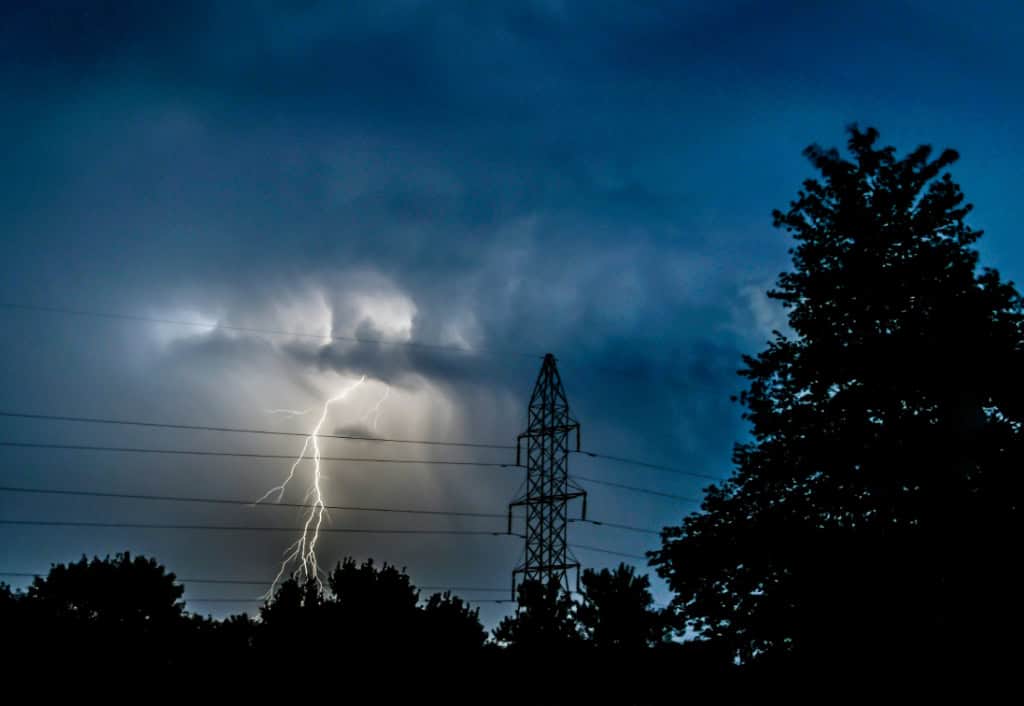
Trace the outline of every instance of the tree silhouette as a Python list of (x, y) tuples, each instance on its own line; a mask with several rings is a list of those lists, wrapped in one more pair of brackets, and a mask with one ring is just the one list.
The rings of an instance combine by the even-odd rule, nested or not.
[(172, 623), (182, 617), (184, 605), (180, 600), (185, 588), (175, 583), (175, 576), (154, 560), (124, 552), (101, 560), (97, 557), (90, 560), (83, 556), (78, 562), (53, 566), (46, 577), (35, 577), (26, 595), (36, 608), (57, 619), (79, 623), (132, 628), (145, 628)]
[(621, 564), (613, 571), (604, 568), (599, 572), (589, 569), (584, 571), (581, 578), (583, 600), (578, 610), (578, 618), (587, 636), (595, 648), (641, 649), (659, 644), (666, 640), (667, 626), (660, 612), (654, 609), (648, 576), (636, 576), (634, 567)]
[[(346, 639), (353, 648), (379, 650), (386, 649), (395, 650), (416, 639), (419, 594), (406, 572), (386, 563), (378, 568), (370, 558), (358, 565), (352, 558), (347, 558), (330, 573), (328, 583), (332, 596), (326, 607), (326, 619), (346, 635)], [(398, 639), (404, 634), (405, 640)]]
[(64, 565), (54, 565), (46, 577), (36, 577), (23, 597), (18, 600), (27, 641), (55, 659), (65, 658), (81, 664), (168, 665), (180, 657), (179, 641), (187, 627), (181, 599), (184, 589), (175, 583), (175, 577), (154, 560), (124, 552), (113, 557), (86, 559)]
[(279, 584), (272, 598), (260, 608), (261, 625), (255, 636), (255, 645), (261, 652), (275, 657), (293, 654), (295, 645), (300, 644), (311, 650), (321, 648), (326, 645), (324, 599), (316, 581), (311, 578), (302, 583), (291, 577)]
[(553, 650), (579, 644), (582, 638), (575, 616), (575, 605), (568, 594), (563, 591), (557, 580), (545, 585), (533, 579), (520, 584), (517, 591), (518, 607), (516, 614), (503, 619), (493, 633), (497, 642), (513, 648), (536, 650)]
[[(486, 636), (476, 610), (450, 593), (434, 594), (421, 606), (419, 592), (404, 571), (386, 563), (378, 567), (371, 558), (359, 564), (353, 558), (345, 558), (328, 576), (324, 593), (315, 580), (300, 585), (293, 577), (281, 583), (272, 599), (261, 608), (261, 624), (255, 627), (253, 641), (260, 653), (272, 659), (294, 659), (294, 645), (303, 644), (308, 652), (327, 655), (343, 651), (353, 658), (369, 658), (385, 651), (391, 656), (404, 652), (437, 650), (466, 652), (481, 648)], [(246, 638), (250, 625), (239, 622), (226, 634), (236, 644)]]
[(726, 483), (709, 487), (702, 511), (663, 533), (663, 547), (652, 559), (675, 592), (674, 611), (707, 638), (726, 642), (745, 662), (786, 663), (852, 669), (854, 664), (904, 668), (915, 660), (965, 660), (969, 654), (995, 654), (1000, 629), (1016, 635), (1020, 625), (1020, 605), (1012, 591), (1010, 538), (1019, 534), (1022, 397), (1021, 297), (991, 269), (979, 270), (973, 245), (981, 234), (964, 221), (971, 209), (946, 169), (958, 156), (948, 149), (935, 158), (926, 145), (899, 159), (892, 147), (876, 148), (878, 132), (852, 127), (848, 144), (851, 160), (815, 146), (805, 150), (821, 180), (808, 180), (786, 212), (775, 211), (774, 222), (794, 237), (793, 271), (781, 274), (770, 296), (786, 307), (792, 333), (777, 333), (761, 354), (743, 359), (749, 386), (739, 398), (754, 437), (734, 449), (735, 472)]
[(487, 635), (479, 619), (479, 609), (473, 609), (461, 599), (449, 592), (432, 594), (423, 606), (420, 619), (420, 627), (422, 638), (427, 648), (462, 652), (478, 649), (484, 645)]
[(3, 645), (0, 652), (5, 662), (9, 662), (17, 649), (23, 647), (26, 638), (24, 600), (24, 593), (12, 590), (9, 584), (0, 581), (0, 621), (4, 634)]
[(20, 595), (12, 590), (9, 584), (5, 582), (0, 582), (0, 618), (6, 618), (12, 615), (16, 608)]

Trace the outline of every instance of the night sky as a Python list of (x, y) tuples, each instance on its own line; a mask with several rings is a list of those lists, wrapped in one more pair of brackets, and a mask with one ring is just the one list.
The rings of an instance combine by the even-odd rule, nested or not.
[[(970, 222), (985, 230), (981, 260), (1015, 281), (1024, 278), (1021, 219), (1024, 3), (903, 0), (840, 2), (585, 2), (528, 0), (473, 2), (41, 2), (5, 2), (0, 10), (0, 207), (3, 215), (0, 245), (0, 410), (308, 432), (324, 401), (364, 374), (367, 382), (332, 409), (324, 430), (394, 437), (511, 444), (526, 424), (526, 404), (544, 352), (555, 353), (586, 448), (719, 477), (729, 474), (732, 445), (747, 432), (731, 396), (742, 389), (740, 354), (756, 352), (785, 317), (763, 294), (788, 263), (786, 236), (771, 227), (771, 209), (785, 207), (812, 170), (800, 152), (810, 143), (841, 146), (849, 123), (874, 127), (903, 154), (923, 142), (960, 151), (954, 174), (976, 209)], [(254, 499), (287, 476), (289, 461), (1, 447), (3, 486)], [(51, 563), (128, 549), (153, 555), (182, 577), (270, 579), (292, 534), (2, 526), (2, 572), (45, 572)], [(324, 471), (328, 503), (503, 513), (523, 479), (521, 470), (332, 462)], [(515, 537), (335, 535), (322, 538), (319, 554), (328, 565), (347, 555), (398, 564), (424, 585), (506, 587), (523, 546)], [(0, 519), (297, 526), (300, 511), (0, 493)], [(0, 418), (0, 441), (298, 454), (303, 440)], [(589, 512), (593, 518), (655, 529), (678, 522), (695, 504), (590, 485)], [(573, 455), (571, 473), (698, 498), (705, 480)], [(325, 456), (513, 461), (509, 451), (334, 441), (323, 441)], [(335, 527), (504, 529), (503, 520), (334, 512)], [(655, 535), (573, 524), (570, 542), (636, 554), (657, 547)], [(186, 597), (253, 598), (265, 587), (189, 584)], [(583, 566), (612, 566), (620, 558), (578, 549)], [(219, 616), (255, 603), (189, 605)], [(511, 606), (484, 604), (481, 615), (489, 626)], [(24, 306), (124, 315), (137, 319), (74, 315)], [(313, 410), (293, 418), (272, 409)], [(300, 484), (285, 499), (303, 502)]]

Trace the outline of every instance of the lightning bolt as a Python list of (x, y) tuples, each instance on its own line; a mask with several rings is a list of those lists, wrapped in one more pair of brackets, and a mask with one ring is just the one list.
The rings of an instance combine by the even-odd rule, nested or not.
[(381, 408), (383, 404), (387, 399), (390, 393), (390, 385), (386, 385), (385, 391), (383, 395), (372, 408), (365, 413), (362, 418), (363, 422), (367, 420), (372, 416), (373, 419), (372, 426), (373, 431), (376, 432), (381, 412)]
[(306, 496), (307, 501), (311, 499), (312, 503), (301, 534), (297, 540), (285, 550), (285, 556), (278, 572), (265, 597), (272, 598), (277, 586), (289, 567), (296, 567), (297, 578), (303, 581), (315, 580), (322, 591), (323, 586), (320, 576), (321, 572), (316, 555), (316, 546), (326, 510), (321, 484), (321, 452), (319, 442), (320, 431), (327, 418), (331, 405), (346, 398), (349, 394), (362, 385), (366, 379), (365, 375), (324, 403), (320, 417), (313, 430), (305, 439), (301, 450), (283, 483), (268, 490), (255, 504), (261, 503), (276, 492), (276, 502), (280, 502), (287, 487), (294, 477), (297, 469), (306, 456), (308, 449), (312, 446), (313, 473), (311, 486)]

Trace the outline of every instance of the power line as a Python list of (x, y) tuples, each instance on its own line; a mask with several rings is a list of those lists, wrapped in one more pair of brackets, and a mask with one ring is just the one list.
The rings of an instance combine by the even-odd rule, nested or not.
[[(93, 497), (135, 500), (214, 504), (270, 508), (274, 507), (310, 509), (321, 506), (310, 504), (280, 502), (258, 503), (254, 501), (228, 498), (215, 498), (93, 491), (61, 489), (50, 489), (0, 486), (0, 492)], [(332, 510), (443, 516), (506, 519), (507, 514), (464, 511), (451, 511), (358, 506), (324, 505), (323, 509)]]
[(593, 458), (608, 460), (616, 462), (670, 473), (715, 481), (721, 481), (721, 478), (707, 474), (699, 473), (671, 467), (628, 458), (587, 451), (573, 452)]
[[(286, 532), (302, 532), (304, 528), (268, 526), (236, 525), (203, 525), (101, 522), (34, 520), (18, 520), (0, 519), (0, 525), (15, 526), (41, 526), (64, 527), (144, 529), (161, 530), (229, 531)], [(422, 535), (502, 536), (523, 536), (503, 531), (430, 529), (382, 529), (360, 528), (321, 528), (317, 531), (324, 533), (357, 534)]]
[[(225, 505), (268, 508), (289, 508), (312, 509), (320, 506), (311, 504), (280, 502), (259, 503), (255, 501), (229, 498), (217, 498), (96, 491), (6, 486), (0, 486), (0, 492), (45, 495), (106, 498), (126, 500), (158, 501)], [(354, 511), (435, 516), (470, 517), (475, 518), (506, 519), (508, 514), (467, 511), (454, 511), (381, 507), (324, 505), (325, 510)], [(645, 528), (588, 519), (573, 519), (569, 521), (658, 535), (658, 531)]]
[[(190, 578), (175, 577), (175, 582), (182, 583), (240, 585), (251, 585), (260, 586), (272, 584), (272, 579), (261, 580), (251, 579)], [(508, 587), (441, 586), (431, 585), (413, 586), (420, 590), (482, 592), (497, 592), (504, 593), (508, 592)], [(41, 573), (19, 572), (0, 572), (0, 576), (27, 578), (44, 578), (48, 574)]]
[(573, 474), (572, 479), (579, 480), (585, 482), (629, 491), (644, 494), (672, 499), (686, 502), (701, 503), (703, 500), (689, 496), (683, 496), (641, 487), (607, 481), (596, 479), (590, 477)]
[[(301, 432), (233, 427), (170, 423), (76, 416), (72, 416), (0, 411), (0, 417), (112, 425), (116, 425), (194, 431), (206, 431), (222, 433), (235, 433), (306, 438), (311, 434)], [(335, 439), (373, 442), (487, 449), (514, 450), (516, 446), (496, 444), (389, 438), (356, 435), (328, 434), (321, 433), (316, 435), (320, 439)]]
[(330, 334), (314, 334), (256, 327), (246, 327), (219, 323), (212, 324), (204, 322), (190, 321), (117, 313), (59, 307), (30, 305), (0, 302), (0, 308), (103, 319), (162, 324), (196, 328), (258, 334), (268, 336), (314, 339), (324, 341), (341, 341), (364, 345), (382, 345), (443, 351), (474, 355), (507, 356), (540, 359), (542, 355), (518, 351), (487, 349), (478, 349), (450, 344), (437, 344), (414, 341), (392, 341), (381, 339), (370, 339)]
[(569, 518), (567, 522), (574, 523), (583, 523), (597, 526), (606, 527), (660, 536), (660, 531), (630, 525), (614, 523), (589, 519), (573, 518)]
[[(162, 449), (142, 447), (124, 447), (93, 445), (40, 443), (0, 441), (0, 447), (38, 449), (113, 452), (151, 454), (286, 460), (293, 461), (297, 458), (310, 459), (315, 457), (309, 456), (296, 457), (289, 455), (277, 454), (173, 449)], [(408, 465), (426, 465), (512, 469), (522, 467), (512, 463), (416, 459), (371, 458), (355, 457), (333, 457), (321, 456), (320, 461), (363, 463), (386, 463)], [(633, 492), (688, 502), (702, 502), (697, 498), (678, 495), (641, 487), (601, 480), (573, 474), (573, 478), (577, 480)]]
[[(224, 426), (144, 421), (95, 417), (0, 411), (0, 417), (124, 426), (192, 431), (197, 431), (305, 438), (310, 434), (303, 432)], [(321, 434), (316, 437), (323, 439), (345, 440), (384, 443), (503, 450), (516, 450), (516, 445), (507, 444), (410, 439), (346, 434)], [(570, 450), (572, 453), (650, 469), (709, 480), (722, 480), (717, 477), (630, 458), (594, 452)]]
[[(0, 447), (90, 451), (177, 455), (283, 460), (314, 459), (314, 456), (297, 456), (278, 454), (173, 449), (163, 449), (140, 447), (126, 447), (95, 445), (40, 443), (0, 441)], [(321, 456), (320, 461), (328, 461), (362, 463), (381, 463), (481, 467), (506, 468), (518, 467), (516, 463), (414, 459), (369, 458), (351, 457), (335, 457)]]
[(625, 557), (646, 560), (648, 557), (641, 555), (611, 550), (587, 545), (573, 544), (570, 548), (600, 553)]
[[(162, 449), (142, 447), (124, 447), (93, 445), (40, 443), (0, 441), (0, 447), (38, 449), (113, 452), (151, 454), (241, 458), (284, 460), (293, 461), (297, 458), (312, 459), (312, 456), (297, 457), (288, 455), (277, 454), (173, 449)], [(363, 463), (387, 463), (407, 465), (431, 465), (465, 467), (498, 468), (508, 469), (522, 467), (512, 463), (416, 459), (366, 458), (358, 457), (335, 457), (321, 456), (320, 461)], [(658, 491), (652, 489), (612, 482), (574, 474), (573, 478), (577, 480), (633, 492), (688, 502), (703, 502), (697, 498)]]

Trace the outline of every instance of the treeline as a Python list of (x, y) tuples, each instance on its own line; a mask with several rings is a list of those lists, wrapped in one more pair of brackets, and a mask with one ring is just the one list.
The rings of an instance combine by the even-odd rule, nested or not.
[[(155, 559), (123, 553), (113, 556), (55, 565), (22, 591), (0, 583), (0, 617), (8, 663), (31, 669), (44, 665), (63, 673), (101, 673), (116, 669), (132, 674), (196, 676), (212, 668), (248, 675), (300, 672), (310, 676), (334, 665), (368, 674), (384, 670), (426, 679), (454, 666), (497, 678), (521, 669), (609, 666), (606, 675), (593, 674), (584, 690), (627, 690), (635, 697), (645, 691), (629, 683), (638, 670), (665, 658), (681, 662), (706, 676), (727, 673), (732, 667), (727, 653), (673, 641), (672, 613), (655, 608), (647, 576), (637, 576), (633, 567), (583, 571), (579, 600), (574, 600), (557, 586), (526, 582), (519, 586), (517, 608), (488, 635), (475, 608), (452, 592), (422, 594), (405, 571), (390, 565), (344, 559), (320, 583), (285, 579), (253, 618), (244, 613), (218, 620), (188, 610), (183, 585)], [(448, 695), (469, 693), (474, 681), (448, 686)], [(503, 700), (502, 694), (493, 694), (486, 701)], [(391, 684), (391, 691), (411, 686)]]
[(519, 586), (516, 615), (504, 618), (489, 636), (479, 618), (479, 609), (449, 591), (423, 595), (405, 571), (391, 565), (345, 558), (322, 581), (285, 578), (259, 609), (258, 620), (244, 613), (218, 621), (189, 610), (183, 596), (186, 587), (154, 559), (125, 553), (53, 566), (46, 576), (35, 577), (26, 590), (14, 590), (0, 583), (0, 616), (6, 629), (26, 637), (38, 636), (76, 651), (88, 645), (106, 652), (124, 650), (122, 657), (171, 664), (189, 657), (178, 648), (182, 641), (197, 649), (205, 642), (248, 659), (250, 650), (273, 655), (290, 652), (295, 645), (395, 652), (434, 649), (463, 653), (494, 646), (511, 649), (551, 650), (585, 646), (626, 650), (639, 650), (671, 643), (671, 614), (655, 609), (647, 576), (637, 576), (633, 567), (622, 564), (614, 570), (584, 570), (578, 603), (558, 586), (526, 581)]

